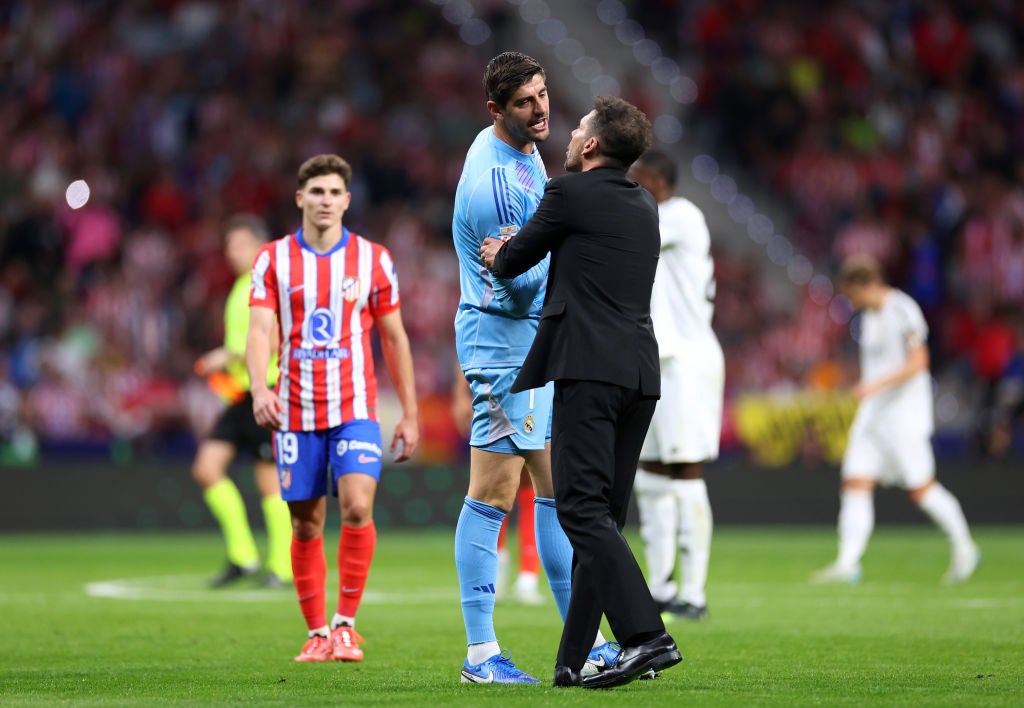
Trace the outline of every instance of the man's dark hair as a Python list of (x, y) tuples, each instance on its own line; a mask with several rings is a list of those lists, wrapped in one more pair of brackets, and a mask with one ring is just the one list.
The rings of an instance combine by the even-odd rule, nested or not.
[(333, 174), (341, 175), (347, 190), (352, 174), (351, 166), (343, 158), (333, 154), (321, 154), (306, 160), (300, 167), (298, 173), (298, 185), (301, 190), (309, 180), (315, 177)]
[(589, 122), (589, 134), (598, 138), (600, 153), (606, 165), (617, 167), (625, 170), (650, 147), (653, 141), (653, 133), (651, 125), (645, 114), (632, 104), (620, 98), (602, 95), (595, 98), (593, 103), (595, 114)]
[(881, 265), (874, 257), (864, 254), (856, 254), (846, 259), (841, 265), (836, 279), (840, 287), (855, 286), (862, 286), (877, 282), (884, 282), (884, 277)]
[(256, 241), (263, 243), (268, 241), (270, 236), (270, 232), (264, 220), (254, 214), (246, 213), (238, 213), (229, 218), (225, 225), (224, 232), (227, 233), (237, 229), (244, 229), (250, 232)]
[(534, 75), (540, 73), (542, 77), (546, 77), (544, 69), (536, 59), (520, 52), (508, 51), (500, 54), (491, 59), (487, 65), (483, 81), (483, 86), (487, 100), (494, 102), (503, 108), (517, 89), (531, 80)]
[(647, 151), (638, 158), (636, 162), (650, 169), (661, 176), (665, 181), (668, 187), (674, 189), (677, 181), (677, 167), (675, 161), (666, 153), (656, 149), (652, 149)]

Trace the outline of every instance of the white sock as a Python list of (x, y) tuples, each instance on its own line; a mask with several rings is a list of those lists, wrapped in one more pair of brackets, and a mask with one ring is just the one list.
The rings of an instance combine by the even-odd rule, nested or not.
[(837, 565), (845, 569), (851, 569), (858, 566), (863, 556), (873, 529), (874, 517), (873, 496), (872, 492), (861, 490), (843, 490), (841, 496), (838, 523), (839, 549)]
[(330, 628), (326, 625), (318, 629), (313, 630), (309, 630), (308, 635), (311, 638), (318, 635), (325, 638), (329, 638), (330, 634)]
[(344, 624), (354, 628), (356, 618), (352, 617), (343, 616), (335, 612), (331, 622), (331, 628), (334, 629)]
[(679, 511), (679, 539), (681, 582), (680, 599), (693, 605), (706, 606), (705, 588), (708, 570), (713, 523), (712, 514), (705, 481), (701, 478), (690, 480), (673, 480), (672, 485)]
[(517, 592), (537, 592), (539, 581), (537, 573), (523, 571), (518, 574), (515, 585)]
[(592, 648), (596, 648), (606, 643), (607, 641), (603, 635), (600, 629), (598, 631)]
[(495, 582), (496, 596), (504, 596), (509, 574), (509, 555), (506, 548), (499, 548), (497, 552), (497, 572)]
[(949, 539), (954, 550), (967, 548), (973, 544), (969, 529), (958, 500), (943, 486), (935, 481), (924, 494), (918, 505), (945, 533)]
[(676, 497), (673, 492), (672, 481), (669, 477), (650, 473), (642, 469), (637, 472), (634, 487), (640, 518), (640, 530), (644, 545), (648, 585), (656, 602), (666, 602), (676, 597), (677, 585), (673, 578), (676, 556), (678, 514)]
[(489, 641), (468, 645), (467, 658), (470, 664), (479, 664), (500, 652), (500, 647), (496, 641)]

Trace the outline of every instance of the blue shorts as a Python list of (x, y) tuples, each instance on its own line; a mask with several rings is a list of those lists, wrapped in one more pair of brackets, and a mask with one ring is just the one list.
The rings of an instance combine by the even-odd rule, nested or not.
[(516, 367), (497, 369), (470, 369), (464, 372), (473, 396), (473, 416), (469, 445), (496, 453), (517, 454), (521, 451), (542, 449), (551, 440), (551, 416), (553, 397), (553, 382), (548, 382), (544, 387), (513, 394), (509, 391), (520, 369)]
[(311, 431), (280, 431), (274, 433), (274, 455), (277, 465), (282, 497), (285, 501), (303, 501), (326, 496), (328, 492), (337, 497), (337, 479), (344, 474), (357, 473), (367, 474), (379, 481), (382, 464), (381, 432), (379, 423), (371, 420), (355, 420), (327, 430)]

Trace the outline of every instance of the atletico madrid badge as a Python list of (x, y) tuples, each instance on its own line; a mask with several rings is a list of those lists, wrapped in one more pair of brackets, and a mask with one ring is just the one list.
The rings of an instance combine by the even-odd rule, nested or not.
[(280, 484), (282, 489), (289, 489), (292, 481), (290, 468), (281, 468), (279, 472)]
[(342, 284), (343, 294), (344, 299), (349, 302), (353, 302), (359, 298), (360, 292), (360, 280), (355, 277), (345, 277)]

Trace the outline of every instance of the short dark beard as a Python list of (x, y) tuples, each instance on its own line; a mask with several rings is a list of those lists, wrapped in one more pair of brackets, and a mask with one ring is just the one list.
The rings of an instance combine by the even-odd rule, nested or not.
[(505, 123), (506, 130), (509, 134), (512, 137), (518, 141), (522, 141), (526, 143), (543, 143), (547, 138), (535, 138), (528, 134), (528, 126), (525, 124), (522, 125), (522, 132), (510, 130), (508, 120)]

